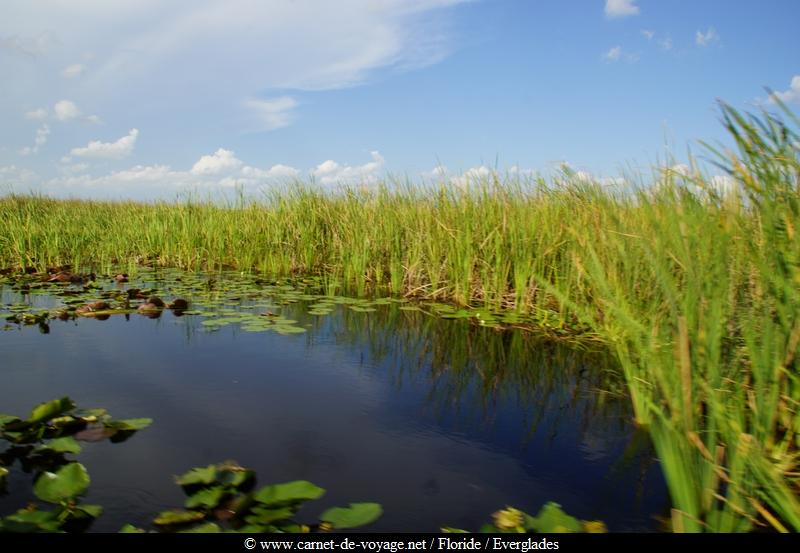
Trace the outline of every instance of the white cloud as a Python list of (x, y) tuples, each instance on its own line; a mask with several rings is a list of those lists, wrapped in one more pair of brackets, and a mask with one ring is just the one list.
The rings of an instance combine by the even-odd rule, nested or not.
[(8, 166), (0, 166), (0, 187), (9, 187), (11, 190), (22, 191), (24, 187), (32, 188), (39, 180), (39, 176), (34, 172), (28, 169), (12, 165)]
[(603, 56), (605, 60), (609, 61), (614, 62), (619, 60), (622, 54), (622, 50), (621, 46), (615, 46), (608, 50)]
[(685, 164), (675, 164), (668, 168), (670, 172), (671, 172), (681, 177), (688, 177), (691, 173), (690, 167)]
[(428, 171), (421, 172), (421, 176), (425, 179), (439, 181), (445, 179), (448, 173), (448, 168), (445, 166), (440, 164)]
[(668, 36), (663, 39), (661, 39), (658, 43), (661, 49), (665, 51), (669, 51), (672, 50), (673, 46), (673, 42), (671, 37)]
[(68, 100), (61, 100), (55, 104), (53, 109), (56, 118), (60, 121), (65, 122), (76, 118), (80, 115), (80, 111), (77, 107), (76, 104)]
[[(333, 2), (314, 2), (243, 0), (211, 1), (103, 0), (26, 0), (3, 12), (0, 34), (0, 56), (7, 57), (5, 49), (27, 56), (48, 56), (46, 70), (30, 71), (25, 81), (3, 88), (0, 122), (10, 116), (9, 107), (28, 103), (33, 92), (47, 91), (71, 98), (87, 115), (91, 106), (103, 106), (104, 114), (127, 113), (132, 120), (200, 117), (222, 133), (244, 130), (255, 120), (264, 129), (276, 129), (290, 124), (300, 96), (295, 91), (329, 90), (365, 84), (377, 71), (407, 71), (438, 63), (454, 50), (452, 10), (470, 0), (340, 0)], [(80, 78), (82, 86), (74, 92), (57, 92), (70, 83), (64, 77)], [(177, 142), (181, 139), (176, 128), (165, 125), (162, 134)], [(45, 34), (31, 40), (43, 29), (56, 29), (58, 42)]]
[(470, 184), (474, 184), (482, 182), (492, 175), (492, 171), (487, 167), (483, 165), (475, 167), (469, 168), (460, 175), (451, 177), (450, 182), (456, 186), (463, 189), (467, 188)]
[(714, 28), (715, 27), (711, 27), (704, 33), (698, 30), (696, 33), (695, 40), (696, 44), (702, 47), (704, 47), (710, 44), (719, 40), (719, 36)]
[(92, 141), (85, 147), (77, 148), (73, 148), (70, 153), (74, 156), (90, 158), (111, 159), (121, 159), (128, 156), (132, 153), (139, 133), (138, 129), (130, 129), (129, 134), (112, 143), (105, 143), (98, 141)]
[(731, 194), (738, 190), (738, 185), (735, 179), (728, 175), (715, 175), (710, 180), (711, 185), (717, 193), (723, 196), (726, 196)]
[(260, 99), (248, 99), (243, 103), (246, 107), (255, 112), (261, 123), (261, 130), (272, 130), (288, 126), (293, 120), (292, 110), (298, 105), (294, 98), (286, 96), (276, 98), (259, 100)]
[(606, 0), (605, 11), (606, 16), (610, 18), (620, 18), (639, 14), (639, 8), (636, 4), (636, 0)]
[(95, 115), (91, 115), (87, 117), (86, 116), (85, 120), (90, 123), (93, 124), (102, 124), (102, 120), (99, 116)]
[(22, 155), (27, 155), (34, 154), (38, 153), (40, 147), (44, 145), (47, 141), (49, 135), (51, 131), (47, 124), (43, 124), (39, 129), (37, 129), (33, 147), (27, 147), (23, 148), (18, 152)]
[(243, 167), (241, 173), (243, 177), (258, 180), (287, 179), (295, 178), (299, 176), (299, 171), (292, 167), (280, 164), (275, 164), (269, 170), (264, 170), (248, 166)]
[(320, 164), (310, 172), (311, 176), (318, 182), (323, 185), (342, 184), (362, 184), (375, 182), (378, 178), (379, 174), (383, 168), (385, 160), (378, 151), (370, 152), (372, 161), (359, 166), (351, 166), (347, 165), (343, 166), (332, 160), (328, 160)]
[(85, 72), (86, 68), (83, 64), (73, 64), (66, 67), (61, 71), (61, 75), (65, 78), (72, 79), (81, 76)]
[(794, 75), (791, 81), (789, 89), (785, 91), (779, 91), (773, 92), (770, 98), (770, 103), (775, 103), (775, 98), (779, 99), (782, 103), (800, 102), (800, 75)]
[(234, 152), (226, 149), (220, 148), (214, 154), (202, 156), (192, 167), (191, 173), (195, 175), (217, 175), (223, 173), (229, 173), (237, 169), (242, 165), (242, 161), (236, 158)]
[(655, 32), (651, 30), (641, 30), (641, 34), (648, 40), (652, 40), (655, 36)]
[(43, 121), (47, 118), (48, 114), (47, 110), (44, 108), (38, 108), (38, 109), (26, 112), (25, 114), (25, 118), (30, 120)]

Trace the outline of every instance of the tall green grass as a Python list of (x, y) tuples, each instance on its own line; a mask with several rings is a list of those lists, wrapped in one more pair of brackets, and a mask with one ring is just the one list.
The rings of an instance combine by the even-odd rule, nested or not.
[(651, 187), (608, 187), (567, 176), (554, 182), (489, 178), (465, 187), (392, 185), (324, 192), (301, 184), (258, 200), (240, 199), (227, 205), (193, 201), (149, 204), (70, 201), (24, 196), (0, 198), (0, 262), (6, 265), (44, 267), (66, 263), (103, 268), (144, 263), (197, 269), (230, 268), (274, 274), (323, 274), (330, 292), (366, 293), (375, 290), (520, 312), (542, 327), (589, 331), (615, 354), (639, 424), (648, 429), (662, 464), (673, 502), (672, 527), (675, 531), (746, 531), (762, 524), (778, 530), (800, 530), (800, 390), (797, 351), (800, 341), (800, 203), (797, 120), (786, 110), (784, 120), (767, 114), (744, 116), (723, 104), (722, 119), (738, 150), (710, 151), (738, 188), (724, 195), (698, 171), (687, 174), (658, 169)]

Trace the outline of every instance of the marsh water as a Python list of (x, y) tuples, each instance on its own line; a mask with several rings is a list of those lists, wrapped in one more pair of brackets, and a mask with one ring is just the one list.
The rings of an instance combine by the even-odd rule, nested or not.
[[(91, 530), (116, 532), (125, 522), (147, 527), (157, 512), (182, 505), (184, 496), (172, 479), (190, 468), (231, 459), (257, 471), (259, 485), (303, 478), (327, 489), (326, 495), (299, 512), (310, 519), (327, 507), (358, 501), (381, 502), (385, 514), (366, 531), (435, 531), (444, 525), (475, 529), (506, 504), (534, 513), (550, 500), (580, 519), (605, 521), (611, 531), (657, 530), (670, 505), (657, 460), (645, 437), (635, 432), (626, 396), (614, 392), (613, 365), (603, 353), (578, 350), (541, 340), (521, 330), (502, 330), (487, 314), (482, 325), (445, 307), (386, 299), (374, 301), (329, 297), (302, 284), (263, 282), (251, 277), (181, 273), (142, 272), (137, 281), (119, 284), (98, 277), (99, 289), (78, 285), (21, 287), (8, 279), (2, 286), (2, 313), (52, 313), (60, 307), (123, 292), (133, 286), (149, 287), (165, 298), (181, 296), (190, 300), (190, 310), (178, 316), (167, 309), (155, 319), (134, 312), (105, 319), (81, 317), (30, 325), (9, 322), (0, 336), (0, 412), (24, 416), (39, 402), (68, 395), (82, 407), (105, 407), (117, 418), (152, 417), (154, 424), (122, 443), (87, 443), (78, 457), (93, 478), (87, 500), (106, 508)], [(9, 476), (7, 495), (0, 496), (0, 514), (7, 514), (31, 501), (31, 475), (15, 469)]]

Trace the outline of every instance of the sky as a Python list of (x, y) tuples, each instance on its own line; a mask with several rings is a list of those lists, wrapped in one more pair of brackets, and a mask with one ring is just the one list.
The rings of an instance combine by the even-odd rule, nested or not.
[(796, 0), (336, 0), (4, 0), (0, 26), (0, 192), (35, 192), (59, 197), (172, 199), (190, 190), (204, 194), (285, 186), (295, 178), (331, 188), (343, 184), (370, 185), (386, 178), (457, 183), (490, 172), (550, 175), (564, 167), (604, 181), (649, 170), (655, 164), (686, 164), (689, 154), (704, 155), (698, 141), (725, 142), (717, 101), (722, 100), (744, 110), (773, 109), (767, 88), (800, 113), (800, 3)]

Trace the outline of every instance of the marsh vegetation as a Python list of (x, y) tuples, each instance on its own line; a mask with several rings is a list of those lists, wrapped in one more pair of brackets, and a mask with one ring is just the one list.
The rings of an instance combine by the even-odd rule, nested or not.
[[(300, 185), (257, 200), (240, 199), (227, 205), (193, 201), (154, 204), (69, 201), (13, 195), (0, 199), (0, 259), (4, 266), (42, 273), (55, 266), (90, 267), (99, 274), (136, 273), (143, 267), (171, 267), (211, 273), (227, 268), (279, 287), (283, 278), (314, 278), (316, 309), (323, 315), (341, 294), (368, 299), (352, 301), (353, 311), (374, 309), (374, 302), (398, 300), (413, 313), (414, 308), (492, 328), (491, 333), (516, 328), (582, 347), (601, 348), (615, 360), (604, 387), (624, 391), (632, 420), (650, 436), (672, 500), (668, 527), (675, 531), (800, 531), (800, 391), (798, 349), (800, 345), (800, 169), (797, 123), (792, 114), (745, 116), (723, 104), (721, 117), (737, 150), (708, 152), (736, 186), (724, 194), (698, 171), (658, 170), (651, 186), (615, 188), (566, 175), (557, 182), (492, 178), (460, 187), (383, 186), (327, 192)], [(208, 326), (237, 323), (255, 330), (279, 326), (290, 334), (294, 323), (231, 316)]]

